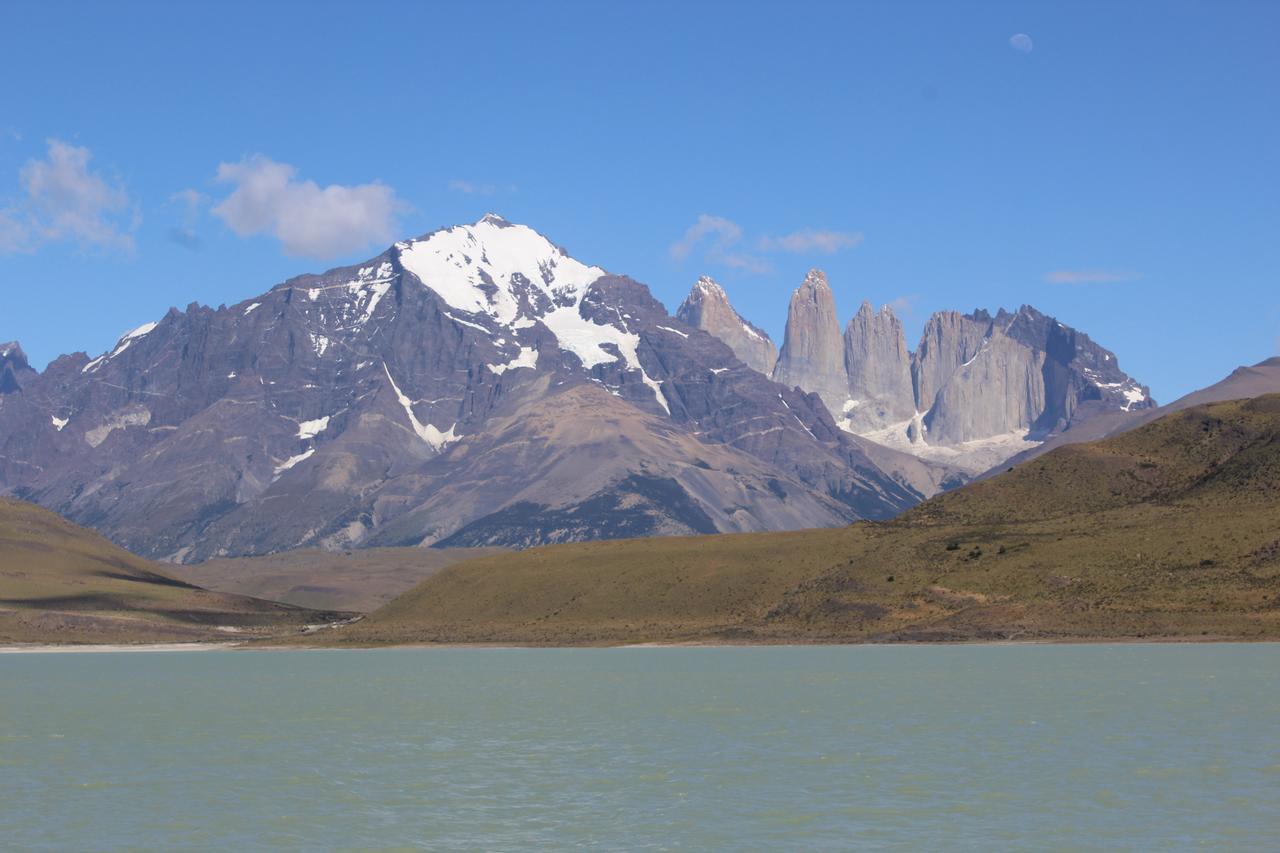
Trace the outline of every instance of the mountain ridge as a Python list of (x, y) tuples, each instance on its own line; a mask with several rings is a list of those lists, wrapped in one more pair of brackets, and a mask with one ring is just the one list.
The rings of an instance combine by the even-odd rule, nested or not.
[[(395, 244), (364, 263), (291, 278), (233, 306), (176, 308), (124, 335), (102, 356), (64, 355), (0, 400), (0, 490), (41, 503), (145, 556), (183, 562), (304, 547), (340, 549), (381, 543), (394, 526), (398, 541), (441, 542), (466, 525), (502, 509), (550, 447), (532, 434), (520, 437), (530, 454), (503, 474), (513, 485), (467, 518), (443, 506), (432, 521), (423, 514), (436, 482), (465, 479), (477, 463), (462, 451), (522, 406), (582, 383), (602, 389), (633, 418), (651, 425), (667, 420), (695, 440), (752, 458), (732, 470), (770, 468), (791, 502), (826, 509), (807, 523), (839, 523), (897, 513), (956, 476), (943, 464), (908, 462), (839, 429), (816, 397), (776, 384), (747, 367), (720, 341), (670, 315), (643, 284), (578, 261), (532, 229), (490, 215), (471, 225), (453, 226)], [(725, 480), (726, 495), (684, 496), (727, 529), (799, 515), (768, 510), (773, 493), (757, 485), (742, 492)], [(551, 514), (611, 493), (583, 496), (570, 482), (533, 479), (541, 490), (533, 501)], [(634, 443), (618, 450), (630, 460), (617, 471), (619, 482), (644, 473), (645, 455)], [(521, 542), (557, 541), (535, 518), (504, 537)], [(409, 516), (422, 521), (416, 530), (404, 529)], [(582, 537), (605, 533), (599, 527), (582, 529)]]

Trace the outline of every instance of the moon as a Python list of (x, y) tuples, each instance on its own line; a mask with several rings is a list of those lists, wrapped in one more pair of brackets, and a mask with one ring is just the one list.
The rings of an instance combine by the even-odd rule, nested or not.
[(1017, 33), (1010, 37), (1009, 43), (1012, 48), (1020, 52), (1029, 53), (1033, 50), (1034, 45), (1030, 36), (1024, 33)]

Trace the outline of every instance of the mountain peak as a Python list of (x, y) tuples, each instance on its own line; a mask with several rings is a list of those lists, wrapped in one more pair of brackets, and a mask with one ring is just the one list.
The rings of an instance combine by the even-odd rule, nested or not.
[(806, 275), (802, 283), (802, 287), (824, 288), (829, 290), (830, 288), (827, 278), (824, 272), (817, 268), (812, 268)]
[(529, 320), (557, 307), (576, 305), (592, 283), (606, 274), (602, 268), (582, 263), (529, 226), (512, 223), (495, 214), (487, 214), (475, 223), (437, 230), (421, 238), (396, 245), (400, 264), (453, 308), (470, 315), (487, 315), (505, 327), (523, 318)]
[(691, 296), (695, 293), (708, 294), (727, 300), (727, 295), (721, 285), (709, 276), (703, 275), (695, 282)]
[(767, 334), (742, 317), (732, 306), (724, 289), (710, 276), (701, 276), (694, 284), (689, 294), (676, 311), (675, 316), (689, 325), (702, 329), (727, 344), (737, 357), (754, 370), (767, 375), (772, 371), (777, 357), (777, 349)]
[(492, 212), (488, 212), (475, 223), (475, 225), (488, 224), (498, 227), (512, 227), (512, 223), (500, 215)]

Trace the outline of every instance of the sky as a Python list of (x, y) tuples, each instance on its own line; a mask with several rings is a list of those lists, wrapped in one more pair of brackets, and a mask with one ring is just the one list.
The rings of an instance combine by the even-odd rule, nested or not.
[(913, 347), (930, 312), (1034, 305), (1116, 352), (1122, 367), (1166, 402), (1280, 350), (1280, 2), (609, 3), (65, 3), (6, 0), (0, 7), (0, 205), (0, 341), (18, 339), (38, 369), (61, 353), (107, 351), (121, 333), (190, 303), (234, 304), (294, 275), (360, 262), (394, 242), (494, 212), (537, 229), (581, 260), (642, 281), (673, 311), (700, 274), (720, 280), (741, 313), (781, 341), (789, 295), (812, 266), (827, 271), (844, 322), (864, 299), (896, 308)]

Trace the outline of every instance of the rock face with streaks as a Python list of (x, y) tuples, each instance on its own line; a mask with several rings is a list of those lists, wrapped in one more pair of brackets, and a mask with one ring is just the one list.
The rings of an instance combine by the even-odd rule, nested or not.
[[(494, 544), (519, 546), (600, 537), (809, 527), (891, 516), (956, 479), (949, 468), (894, 453), (840, 429), (818, 397), (762, 376), (768, 351), (750, 352), (755, 369), (719, 339), (667, 312), (640, 283), (579, 261), (532, 229), (491, 216), (396, 244), (364, 263), (291, 279), (232, 307), (190, 305), (128, 332), (106, 353), (63, 355), (37, 375), (12, 344), (0, 358), (0, 490), (44, 505), (142, 555), (183, 562), (304, 547), (337, 549), (375, 545)], [(826, 283), (816, 276), (810, 288), (816, 306)], [(841, 361), (838, 333), (822, 341)], [(828, 289), (822, 323), (835, 323)], [(699, 321), (723, 310), (700, 305)]]
[(844, 366), (844, 354), (833, 294), (824, 273), (815, 269), (810, 271), (800, 286), (792, 294), (788, 310), (784, 340), (773, 375), (774, 380), (784, 385), (795, 386), (817, 394), (832, 412), (840, 412), (848, 395), (848, 381)]
[(854, 432), (878, 429), (886, 425), (911, 419), (915, 412), (911, 368), (911, 354), (906, 345), (902, 324), (886, 304), (877, 313), (865, 300), (856, 315), (851, 319), (844, 332), (844, 360), (848, 383), (848, 397), (837, 416), (842, 426)]
[(1026, 305), (1015, 311), (938, 312), (929, 317), (915, 351), (908, 351), (901, 323), (887, 306), (875, 312), (865, 301), (839, 337), (833, 294), (823, 274), (814, 270), (793, 294), (787, 316), (786, 337), (773, 374), (775, 381), (817, 394), (843, 430), (924, 458), (944, 461), (975, 474), (1103, 413), (1145, 410), (1156, 406), (1147, 389), (1120, 370), (1116, 356), (1083, 334)]
[(710, 277), (702, 276), (694, 285), (689, 295), (679, 307), (675, 316), (685, 323), (703, 330), (727, 344), (737, 357), (749, 367), (767, 376), (772, 373), (778, 357), (777, 348), (766, 333), (741, 317), (731, 304), (723, 288)]

